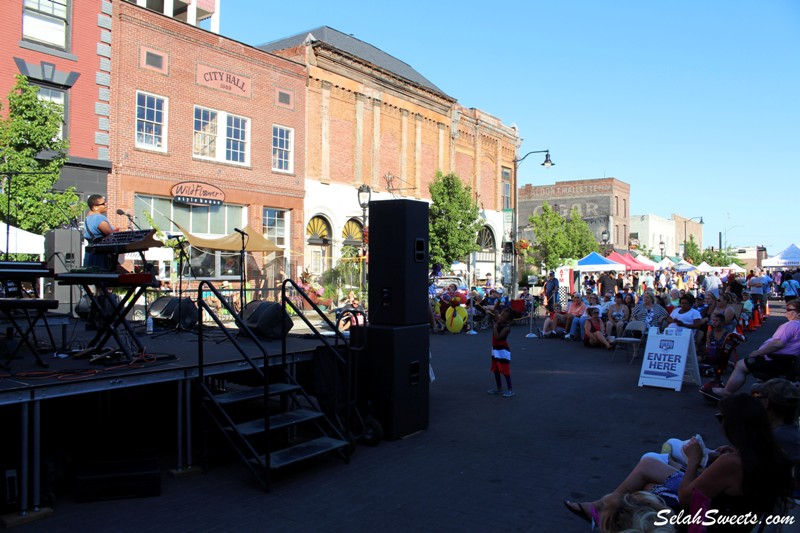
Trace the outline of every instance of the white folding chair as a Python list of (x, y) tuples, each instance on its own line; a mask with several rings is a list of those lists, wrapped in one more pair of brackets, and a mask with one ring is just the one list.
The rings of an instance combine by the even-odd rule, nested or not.
[(644, 321), (631, 321), (626, 326), (621, 337), (617, 337), (615, 340), (614, 350), (611, 359), (612, 362), (617, 351), (621, 346), (625, 346), (626, 350), (630, 350), (632, 346), (632, 351), (629, 363), (630, 365), (636, 358), (640, 344), (644, 341), (646, 332), (646, 325)]

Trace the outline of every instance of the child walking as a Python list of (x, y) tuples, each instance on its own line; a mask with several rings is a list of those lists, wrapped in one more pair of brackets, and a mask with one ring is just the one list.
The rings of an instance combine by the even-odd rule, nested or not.
[[(492, 360), (490, 369), (494, 374), (496, 384), (495, 388), (488, 391), (489, 394), (501, 395), (507, 398), (514, 396), (510, 372), (510, 365), (511, 353), (507, 338), (510, 332), (510, 328), (509, 323), (511, 318), (512, 312), (511, 308), (505, 308), (497, 317), (494, 324), (492, 338)], [(507, 386), (507, 390), (503, 392), (501, 380), (501, 373), (505, 378)]]

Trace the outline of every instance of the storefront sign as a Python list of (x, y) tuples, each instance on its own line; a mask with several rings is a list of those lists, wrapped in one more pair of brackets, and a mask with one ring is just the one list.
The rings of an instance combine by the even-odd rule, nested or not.
[(192, 181), (177, 183), (171, 188), (171, 193), (175, 201), (190, 205), (202, 206), (221, 205), (225, 200), (225, 195), (223, 191), (215, 186), (200, 182)]
[(202, 64), (197, 64), (196, 83), (204, 86), (249, 98), (251, 95), (251, 79), (229, 72), (213, 68)]

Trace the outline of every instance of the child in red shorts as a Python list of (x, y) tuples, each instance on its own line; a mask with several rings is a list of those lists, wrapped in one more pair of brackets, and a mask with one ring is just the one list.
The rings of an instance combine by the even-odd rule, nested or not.
[[(507, 338), (510, 332), (510, 322), (512, 314), (511, 308), (505, 308), (496, 318), (493, 329), (492, 342), (492, 358), (490, 370), (494, 373), (496, 383), (496, 387), (488, 391), (489, 394), (500, 395), (507, 398), (514, 396), (510, 372), (510, 365), (511, 353)], [(501, 380), (501, 373), (505, 378), (507, 386), (507, 390), (503, 392)]]

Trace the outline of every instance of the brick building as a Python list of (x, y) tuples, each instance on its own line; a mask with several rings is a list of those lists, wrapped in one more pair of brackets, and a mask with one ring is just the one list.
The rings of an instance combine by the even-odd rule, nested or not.
[(540, 214), (542, 205), (545, 201), (564, 217), (569, 217), (574, 207), (578, 209), (582, 218), (589, 226), (598, 242), (602, 243), (602, 231), (608, 230), (609, 237), (608, 244), (618, 249), (627, 249), (629, 245), (630, 219), (630, 185), (615, 178), (602, 178), (604, 179), (563, 181), (550, 185), (535, 186), (527, 185), (519, 189), (519, 232), (523, 239), (536, 240), (528, 221), (530, 216)]
[[(111, 55), (110, 50), (111, 2), (96, 0), (44, 0), (33, 2), (18, 0), (4, 0), (0, 5), (0, 16), (4, 28), (0, 37), (0, 93), (4, 100), (15, 84), (15, 75), (26, 75), (30, 84), (39, 86), (39, 97), (62, 104), (64, 108), (64, 123), (62, 135), (69, 140), (68, 160), (55, 187), (60, 190), (73, 186), (83, 199), (94, 193), (106, 194), (106, 178), (111, 168), (109, 153), (109, 116)], [(4, 104), (3, 114), (9, 112)]]
[(502, 124), (500, 120), (477, 109), (466, 109), (407, 64), (369, 44), (328, 27), (321, 27), (266, 44), (258, 47), (305, 64), (308, 69), (306, 130), (307, 134), (306, 157), (305, 251), (307, 265), (316, 274), (327, 268), (345, 244), (359, 245), (361, 238), (361, 209), (358, 204), (357, 189), (363, 184), (370, 186), (373, 200), (401, 197), (430, 200), (429, 185), (438, 170), (456, 173), (477, 195), (486, 224), (478, 239), (483, 250), (472, 258), (472, 271), (479, 276), (509, 269), (510, 263), (502, 263), (499, 251), (504, 237), (510, 228), (504, 228), (502, 211), (511, 208), (511, 171), (519, 139), (516, 129)]
[[(111, 214), (117, 207), (134, 214), (140, 227), (148, 226), (150, 217), (162, 231), (179, 231), (178, 224), (191, 233), (207, 237), (224, 235), (249, 225), (285, 249), (285, 257), (302, 247), (304, 179), (305, 66), (204, 30), (170, 16), (127, 2), (113, 3), (112, 76), (110, 147), (114, 168), (109, 180), (108, 199)], [(193, 249), (190, 263), (197, 278), (238, 278), (239, 270), (230, 256), (222, 253), (202, 253)], [(280, 253), (264, 272), (269, 284), (286, 265)], [(213, 201), (191, 200), (188, 191), (200, 191)], [(111, 221), (122, 226), (128, 221), (112, 214)], [(251, 263), (249, 269), (254, 276), (257, 265)]]

